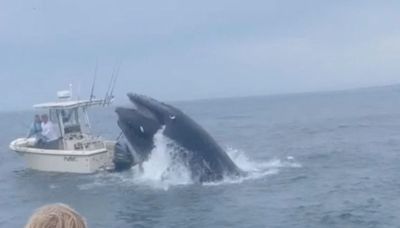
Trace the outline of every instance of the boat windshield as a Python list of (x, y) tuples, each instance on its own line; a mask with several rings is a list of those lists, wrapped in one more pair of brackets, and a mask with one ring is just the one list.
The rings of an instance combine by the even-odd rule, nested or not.
[(54, 124), (54, 126), (59, 134), (61, 134), (60, 129), (58, 123), (58, 116), (56, 110), (49, 110), (49, 117), (50, 121)]
[(64, 109), (66, 110), (61, 110), (61, 116), (63, 123), (64, 127), (64, 131), (66, 134), (71, 133), (80, 133), (81, 131), (78, 115), (78, 110), (76, 109)]

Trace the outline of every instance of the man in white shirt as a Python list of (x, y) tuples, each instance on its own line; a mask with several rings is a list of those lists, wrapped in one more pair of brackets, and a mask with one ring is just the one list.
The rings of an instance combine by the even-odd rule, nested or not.
[(49, 119), (47, 114), (45, 114), (41, 115), (41, 117), (42, 122), (41, 123), (42, 132), (41, 133), (43, 137), (45, 142), (50, 142), (58, 139), (59, 138), (55, 127), (54, 125)]

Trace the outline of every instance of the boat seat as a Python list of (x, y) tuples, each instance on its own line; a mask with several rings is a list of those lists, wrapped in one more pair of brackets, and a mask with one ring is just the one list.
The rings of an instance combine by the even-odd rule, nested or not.
[(45, 149), (56, 150), (63, 149), (63, 148), (59, 146), (62, 144), (62, 138), (57, 139), (52, 141), (46, 142), (40, 142), (35, 146), (36, 148)]

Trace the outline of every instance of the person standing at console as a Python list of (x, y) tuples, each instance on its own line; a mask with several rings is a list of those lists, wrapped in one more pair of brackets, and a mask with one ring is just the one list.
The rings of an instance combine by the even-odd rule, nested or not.
[(54, 124), (50, 121), (47, 114), (42, 114), (41, 116), (42, 124), (41, 122), (42, 133), (41, 131), (42, 138), (45, 143), (48, 143), (54, 141), (58, 139), (58, 135)]

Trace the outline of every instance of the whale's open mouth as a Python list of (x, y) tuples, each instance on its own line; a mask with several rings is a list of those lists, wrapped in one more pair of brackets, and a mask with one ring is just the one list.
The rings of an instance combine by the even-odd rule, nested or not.
[[(135, 150), (129, 152), (136, 154), (135, 158), (136, 162), (140, 162), (147, 159), (149, 154), (153, 148), (153, 138), (157, 131), (162, 128), (162, 123), (160, 121), (157, 110), (155, 109), (156, 105), (151, 103), (151, 99), (142, 96), (130, 94), (128, 95), (133, 104), (129, 105), (130, 106), (118, 107), (115, 110), (118, 116), (118, 125), (122, 131), (124, 136), (126, 140), (131, 146), (124, 149)], [(125, 148), (118, 148), (122, 150)]]
[[(142, 95), (132, 94), (127, 94), (134, 107), (119, 107), (115, 110), (118, 115), (118, 124), (122, 131), (129, 145), (128, 147), (119, 147), (123, 154), (133, 148), (133, 152), (141, 156), (135, 156), (134, 163), (142, 163), (148, 160), (150, 155), (155, 147), (155, 136), (157, 132), (164, 137), (170, 139), (173, 145), (177, 145), (180, 149), (176, 151), (176, 157), (180, 157), (189, 168), (193, 180), (197, 182), (206, 182), (223, 179), (227, 175), (239, 176), (242, 172), (233, 162), (222, 148), (218, 144), (203, 128), (177, 108)], [(122, 160), (121, 164), (125, 164)]]

